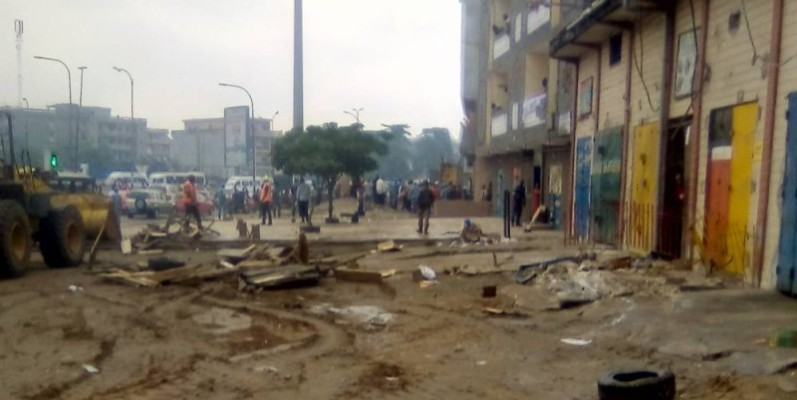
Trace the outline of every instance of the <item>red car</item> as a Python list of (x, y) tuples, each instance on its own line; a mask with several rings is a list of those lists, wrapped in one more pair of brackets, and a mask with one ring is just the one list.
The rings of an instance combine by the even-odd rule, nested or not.
[[(198, 191), (197, 196), (199, 211), (202, 216), (212, 216), (214, 209), (214, 204), (210, 195), (203, 191)], [(185, 215), (185, 207), (182, 200), (182, 193), (174, 195), (174, 201), (176, 212), (181, 215)]]

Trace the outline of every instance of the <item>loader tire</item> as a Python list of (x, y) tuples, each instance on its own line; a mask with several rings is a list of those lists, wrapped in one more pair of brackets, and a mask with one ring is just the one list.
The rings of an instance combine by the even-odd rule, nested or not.
[(25, 270), (29, 264), (31, 253), (31, 247), (32, 239), (29, 219), (27, 214), (20, 204), (15, 201), (7, 200), (2, 200), (0, 203), (0, 277), (5, 278), (12, 278), (21, 275)]
[(78, 266), (82, 263), (85, 250), (85, 228), (80, 214), (74, 206), (68, 206), (64, 208), (51, 211), (48, 216), (41, 221), (39, 236), (40, 249), (45, 262), (49, 268), (62, 268)]

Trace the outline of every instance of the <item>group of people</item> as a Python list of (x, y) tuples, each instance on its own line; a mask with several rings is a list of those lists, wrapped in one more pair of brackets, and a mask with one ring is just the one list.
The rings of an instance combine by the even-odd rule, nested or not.
[[(291, 203), (292, 216), (291, 220), (295, 223), (297, 211), (302, 223), (311, 224), (310, 207), (313, 192), (312, 183), (308, 180), (302, 180), (289, 189), (279, 193), (269, 176), (264, 176), (262, 185), (252, 193), (252, 198), (257, 201), (262, 225), (273, 225), (273, 217), (279, 217), (283, 201), (287, 200)], [(191, 174), (182, 185), (182, 202), (185, 208), (186, 216), (186, 224), (190, 218), (195, 219), (200, 230), (203, 230), (201, 215), (199, 209), (195, 177)], [(219, 219), (222, 219), (228, 200), (232, 200), (231, 211), (245, 211), (242, 206), (234, 204), (248, 197), (248, 190), (235, 190), (230, 199), (228, 199), (222, 187), (216, 193), (216, 205)]]
[(310, 202), (312, 198), (313, 190), (310, 180), (301, 180), (290, 188), (290, 190), (284, 191), (276, 196), (277, 200), (275, 202), (275, 187), (268, 176), (265, 176), (259, 192), (259, 198), (261, 225), (272, 225), (273, 221), (272, 207), (276, 202), (278, 209), (280, 203), (286, 200), (291, 204), (292, 223), (296, 221), (296, 213), (298, 212), (301, 222), (302, 223), (312, 224), (310, 213)]

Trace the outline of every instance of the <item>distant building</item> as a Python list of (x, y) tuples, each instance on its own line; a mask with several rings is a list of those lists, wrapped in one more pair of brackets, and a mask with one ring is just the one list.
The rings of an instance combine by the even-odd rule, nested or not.
[[(252, 150), (249, 123), (249, 107), (229, 107), (225, 111), (225, 117), (193, 119), (184, 120), (184, 130), (172, 131), (172, 157), (182, 168), (201, 171), (210, 176), (222, 177), (252, 174)], [(257, 175), (272, 174), (271, 153), (272, 141), (282, 133), (271, 130), (271, 119), (256, 118), (254, 122), (256, 169)]]
[[(11, 113), (14, 127), (15, 150), (27, 149), (30, 153), (33, 166), (42, 167), (47, 164), (46, 159), (51, 152), (58, 154), (61, 165), (65, 168), (72, 168), (75, 164), (75, 155), (77, 152), (79, 163), (89, 163), (89, 169), (97, 154), (113, 161), (113, 165), (119, 168), (131, 168), (143, 160), (147, 152), (147, 120), (142, 118), (130, 119), (111, 115), (111, 109), (103, 107), (91, 107), (66, 104), (56, 104), (43, 109), (10, 108), (2, 110)], [(0, 124), (3, 132), (6, 124)], [(76, 139), (79, 130), (79, 139), (76, 144)]]
[(169, 129), (151, 129), (147, 129), (147, 140), (148, 138), (146, 154), (152, 161), (166, 161), (171, 158), (172, 140), (169, 135)]

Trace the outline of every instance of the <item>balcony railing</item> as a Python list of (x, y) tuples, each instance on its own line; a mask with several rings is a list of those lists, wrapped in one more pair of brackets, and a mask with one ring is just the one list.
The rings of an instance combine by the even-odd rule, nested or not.
[(550, 7), (546, 5), (540, 4), (533, 9), (528, 13), (527, 26), (527, 34), (531, 34), (545, 25), (545, 24), (550, 22), (550, 18), (551, 12)]
[(522, 118), (524, 127), (529, 128), (546, 123), (547, 107), (547, 93), (538, 93), (527, 96), (523, 102)]
[(497, 59), (501, 56), (509, 51), (510, 47), (510, 37), (506, 34), (502, 34), (494, 39), (493, 50), (493, 58)]
[(508, 126), (508, 115), (505, 113), (494, 115), (491, 122), (491, 136), (494, 137), (506, 134)]

